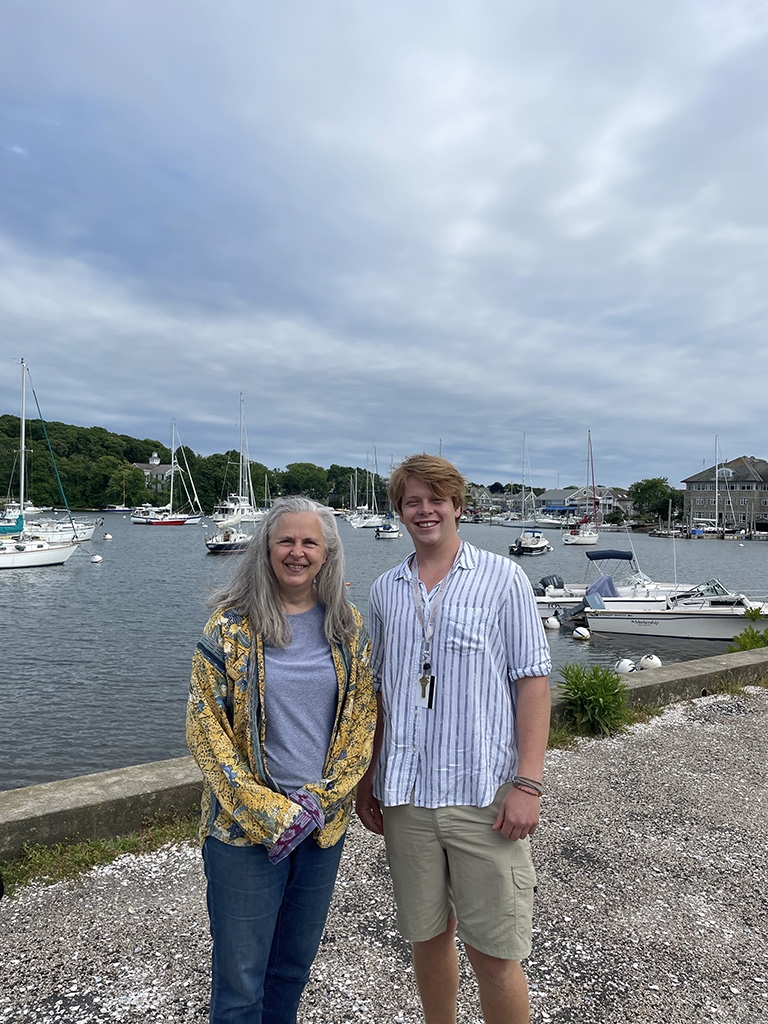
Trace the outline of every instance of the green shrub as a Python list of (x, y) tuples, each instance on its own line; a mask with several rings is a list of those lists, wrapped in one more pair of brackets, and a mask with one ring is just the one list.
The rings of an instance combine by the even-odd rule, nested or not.
[(594, 665), (589, 667), (579, 664), (567, 664), (559, 671), (563, 681), (558, 690), (563, 700), (563, 716), (578, 735), (601, 735), (608, 736), (623, 731), (632, 718), (628, 702), (628, 688), (617, 673), (603, 666)]
[(733, 642), (728, 648), (729, 652), (733, 652), (750, 650), (768, 646), (768, 628), (761, 631), (750, 625), (735, 637)]

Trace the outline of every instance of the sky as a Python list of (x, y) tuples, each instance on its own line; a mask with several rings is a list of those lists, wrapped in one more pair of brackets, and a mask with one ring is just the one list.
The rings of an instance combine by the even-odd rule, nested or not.
[(183, 443), (202, 455), (238, 448), (241, 391), (251, 458), (277, 469), (296, 461), (377, 467), (380, 473), (413, 452), (443, 453), (474, 483), (520, 481), (542, 488), (586, 484), (589, 435), (597, 484), (621, 486), (659, 475), (674, 485), (721, 458), (768, 457), (768, 0), (578, 0), (153, 0), (5, 0), (0, 11), (0, 413), (19, 414), (20, 358), (27, 362), (44, 417), (170, 443), (172, 418)]

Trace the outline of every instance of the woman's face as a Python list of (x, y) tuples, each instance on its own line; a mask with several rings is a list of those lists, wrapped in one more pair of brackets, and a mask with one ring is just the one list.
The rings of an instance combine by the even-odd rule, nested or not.
[(269, 541), (270, 564), (282, 595), (292, 600), (304, 598), (311, 593), (314, 580), (327, 558), (327, 548), (319, 516), (312, 512), (284, 513), (277, 522)]

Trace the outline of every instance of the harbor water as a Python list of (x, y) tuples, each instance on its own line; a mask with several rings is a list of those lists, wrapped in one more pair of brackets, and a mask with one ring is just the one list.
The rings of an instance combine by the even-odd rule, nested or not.
[[(8, 789), (186, 754), (184, 720), (191, 655), (208, 614), (206, 603), (212, 591), (228, 579), (238, 563), (239, 555), (212, 556), (206, 551), (201, 527), (157, 528), (133, 525), (124, 516), (112, 515), (64, 566), (45, 569), (6, 570), (0, 573), (0, 610), (5, 624), (1, 640), (0, 789)], [(756, 596), (768, 593), (768, 542), (702, 540), (682, 541), (631, 535), (641, 569), (655, 579), (695, 584), (716, 576), (728, 587)], [(586, 642), (573, 639), (571, 629), (547, 632), (553, 656), (553, 686), (559, 681), (558, 669), (571, 661), (611, 665), (624, 656), (636, 661), (644, 654), (656, 653), (665, 665), (726, 652), (727, 643), (595, 637)], [(355, 529), (342, 520), (338, 521), (345, 548), (350, 598), (367, 618), (369, 586), (380, 573), (401, 561), (412, 549), (407, 533), (395, 540), (376, 540), (373, 530)], [(555, 550), (545, 555), (516, 559), (533, 581), (554, 573), (568, 582), (583, 582), (589, 571), (584, 548), (563, 545), (556, 531), (545, 531)], [(505, 556), (519, 533), (514, 528), (462, 523), (462, 538)], [(609, 533), (600, 536), (599, 547), (629, 550), (631, 539), (625, 534)]]

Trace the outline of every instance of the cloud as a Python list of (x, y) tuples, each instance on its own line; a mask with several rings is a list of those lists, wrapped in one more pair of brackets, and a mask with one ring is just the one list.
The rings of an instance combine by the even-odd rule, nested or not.
[[(239, 390), (245, 391), (252, 456), (272, 466), (299, 460), (361, 464), (375, 437), (383, 461), (440, 445), (476, 481), (519, 478), (522, 435), (525, 431), (538, 486), (578, 475), (588, 430), (616, 485), (659, 474), (675, 482), (699, 468), (718, 432), (724, 447), (760, 454), (768, 317), (763, 283), (768, 231), (764, 199), (766, 116), (763, 108), (768, 20), (749, 2), (624, 6), (479, 2), (299, 5), (118, 2), (107, 6), (77, 1), (10, 10), (0, 120), (0, 326), (6, 350), (29, 360), (47, 416), (163, 439), (174, 415), (185, 443), (204, 453), (236, 445)], [(0, 396), (15, 402), (15, 368), (0, 364)]]

